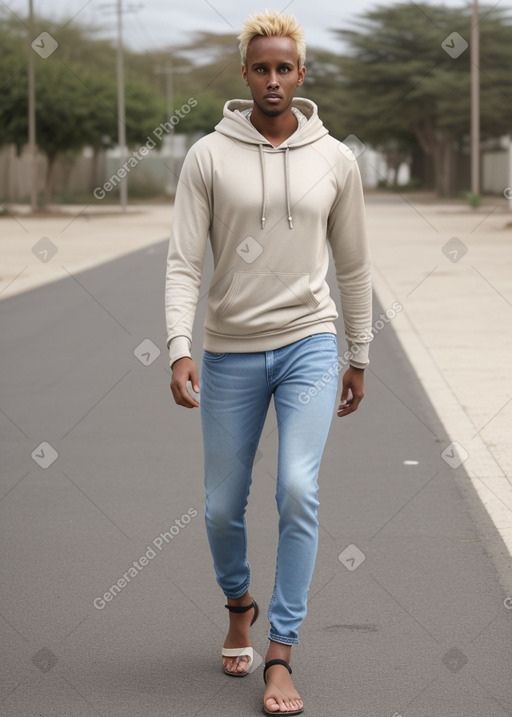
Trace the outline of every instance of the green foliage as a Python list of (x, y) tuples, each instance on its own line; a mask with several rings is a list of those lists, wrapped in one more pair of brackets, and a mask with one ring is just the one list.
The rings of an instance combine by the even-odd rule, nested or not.
[(126, 135), (128, 147), (136, 147), (142, 144), (146, 141), (147, 135), (151, 133), (156, 126), (165, 119), (166, 114), (165, 107), (165, 102), (163, 98), (159, 98), (152, 92), (142, 85), (132, 82), (126, 85), (125, 94), (126, 128)]
[(197, 101), (197, 105), (184, 121), (176, 126), (176, 132), (197, 132), (204, 133), (211, 132), (222, 117), (223, 106), (229, 98), (250, 98), (250, 93), (241, 79), (241, 62), (235, 34), (218, 34), (206, 32), (196, 33), (192, 43), (174, 48), (175, 55), (174, 64), (176, 68), (174, 75), (175, 90), (180, 99), (174, 104), (178, 109), (181, 102), (186, 102), (189, 97), (194, 97)]
[[(197, 100), (197, 104), (188, 115), (185, 116), (175, 127), (174, 131), (177, 133), (185, 133), (189, 134), (200, 133), (202, 134), (212, 132), (215, 126), (219, 121), (222, 115), (224, 100), (208, 93), (199, 94), (193, 97)], [(177, 97), (175, 107), (179, 110), (182, 106), (188, 102), (189, 97)]]
[(477, 209), (482, 203), (482, 198), (480, 194), (471, 191), (463, 192), (464, 197), (468, 203), (473, 209)]
[[(60, 31), (46, 21), (42, 26), (59, 41), (59, 48), (46, 59), (35, 56), (37, 145), (50, 159), (67, 150), (78, 150), (86, 146), (97, 148), (114, 145), (117, 137), (117, 88), (115, 70), (115, 49), (105, 42), (93, 40), (85, 30), (68, 27)], [(0, 124), (3, 130), (0, 140), (1, 144), (14, 143), (19, 151), (28, 139), (28, 76), (27, 45), (23, 33), (11, 20), (0, 24), (0, 39), (4, 50), (0, 63), (4, 80), (0, 97)], [(134, 147), (143, 143), (148, 135), (165, 117), (165, 100), (142, 82), (126, 82), (125, 92), (127, 144)]]
[[(321, 117), (333, 135), (341, 139), (353, 133), (365, 143), (385, 152), (389, 165), (396, 170), (401, 160), (419, 150), (431, 155), (436, 171), (438, 192), (450, 193), (455, 152), (468, 147), (470, 87), (470, 48), (453, 59), (440, 46), (449, 34), (456, 32), (471, 42), (471, 2), (458, 9), (423, 2), (384, 3), (361, 15), (352, 27), (334, 31), (349, 49), (344, 54), (308, 47), (306, 82), (300, 93), (318, 103)], [(126, 140), (133, 149), (144, 143), (155, 127), (193, 98), (196, 106), (175, 125), (175, 133), (210, 133), (221, 118), (224, 102), (234, 97), (251, 98), (240, 76), (241, 63), (235, 33), (219, 34), (202, 31), (181, 46), (138, 53), (125, 50)], [(47, 31), (58, 41), (59, 47), (47, 60), (35, 56), (36, 82), (37, 143), (50, 159), (64, 152), (77, 152), (87, 145), (97, 149), (117, 144), (117, 103), (116, 48), (112, 42), (100, 38), (100, 28), (81, 25), (76, 21), (60, 24), (38, 18), (34, 32)], [(511, 20), (499, 6), (481, 6), (481, 126), (483, 139), (512, 132), (512, 92), (510, 74)], [(14, 143), (19, 151), (27, 141), (27, 71), (29, 47), (24, 23), (0, 10), (0, 108), (1, 144)], [(157, 69), (172, 65), (172, 111), (168, 104), (168, 76)]]
[[(385, 150), (390, 141), (399, 141), (404, 149), (418, 143), (424, 152), (432, 156), (437, 176), (437, 188), (440, 194), (448, 194), (452, 190), (453, 158), (455, 150), (462, 145), (470, 129), (470, 48), (454, 59), (442, 47), (443, 41), (455, 31), (469, 43), (471, 39), (471, 2), (461, 9), (423, 3), (402, 2), (391, 6), (381, 5), (361, 16), (354, 29), (337, 30), (337, 34), (350, 46), (350, 53), (346, 56), (332, 59), (338, 70), (336, 82), (341, 98), (339, 105), (339, 122), (343, 124), (347, 134), (353, 132), (365, 142)], [(510, 49), (512, 42), (512, 26), (504, 11), (496, 7), (480, 7), (481, 59), (481, 127), (483, 139), (512, 131), (512, 97), (510, 79)]]

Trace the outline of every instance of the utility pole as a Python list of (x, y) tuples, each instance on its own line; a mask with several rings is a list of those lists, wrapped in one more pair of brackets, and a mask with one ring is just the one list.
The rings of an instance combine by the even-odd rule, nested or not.
[(166, 75), (166, 90), (167, 108), (168, 118), (173, 114), (174, 96), (173, 69), (172, 62), (169, 60), (165, 66), (155, 66), (155, 74), (162, 74)]
[(473, 0), (472, 28), (471, 39), (471, 190), (475, 194), (480, 194), (480, 37), (478, 0)]
[[(122, 26), (122, 0), (117, 0), (117, 33), (118, 37), (117, 48), (117, 86), (118, 108), (118, 141), (120, 153), (120, 166), (122, 167), (127, 158), (126, 135), (125, 112), (125, 97), (124, 74), (123, 49)], [(120, 189), (120, 204), (122, 212), (126, 212), (127, 206), (127, 177), (126, 175), (120, 179), (119, 187)]]
[[(172, 62), (170, 61), (164, 66), (159, 66), (155, 67), (155, 74), (162, 74), (166, 76), (166, 87), (167, 109), (167, 119), (168, 121), (173, 114), (174, 110), (174, 78)], [(172, 128), (169, 134), (169, 143), (170, 157), (169, 162), (170, 174), (167, 191), (172, 192), (174, 188), (175, 179), (174, 172), (175, 165), (174, 158), (174, 128)]]
[(508, 161), (509, 159), (508, 167), (508, 177), (509, 185), (506, 191), (506, 196), (508, 199), (508, 207), (512, 212), (512, 135), (509, 135), (508, 154)]
[(30, 165), (30, 203), (32, 212), (36, 212), (38, 201), (38, 176), (36, 134), (35, 92), (35, 64), (34, 51), (31, 45), (34, 35), (33, 0), (29, 0), (28, 37), (27, 47), (28, 53), (28, 138)]

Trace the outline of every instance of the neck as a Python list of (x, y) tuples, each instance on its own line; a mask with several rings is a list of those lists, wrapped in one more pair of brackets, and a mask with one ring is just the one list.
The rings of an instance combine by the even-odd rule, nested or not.
[(253, 125), (259, 132), (275, 146), (279, 146), (295, 132), (298, 126), (298, 122), (290, 106), (286, 111), (279, 115), (275, 116), (269, 116), (263, 113), (254, 102), (250, 120)]

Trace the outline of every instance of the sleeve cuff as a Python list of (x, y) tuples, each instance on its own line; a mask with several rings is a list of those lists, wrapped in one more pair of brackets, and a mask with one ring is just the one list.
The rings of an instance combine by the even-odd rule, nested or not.
[(170, 341), (169, 346), (170, 366), (179, 359), (185, 357), (191, 357), (191, 343), (189, 339), (185, 336), (178, 336)]
[(352, 366), (361, 369), (365, 369), (369, 364), (369, 343), (354, 343), (350, 344), (348, 363)]

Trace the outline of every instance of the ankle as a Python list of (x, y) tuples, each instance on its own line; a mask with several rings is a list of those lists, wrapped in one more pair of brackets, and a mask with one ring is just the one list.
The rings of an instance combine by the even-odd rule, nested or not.
[(226, 598), (227, 605), (241, 607), (249, 605), (253, 602), (253, 600), (248, 591), (246, 593), (238, 598)]
[(267, 662), (273, 659), (282, 659), (289, 663), (291, 659), (291, 653), (292, 647), (291, 645), (287, 645), (273, 641), (270, 641), (265, 660)]

